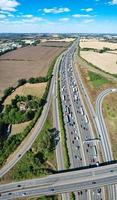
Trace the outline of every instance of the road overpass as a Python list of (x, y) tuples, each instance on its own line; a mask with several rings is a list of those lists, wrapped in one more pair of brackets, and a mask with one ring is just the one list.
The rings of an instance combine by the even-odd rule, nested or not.
[(32, 179), (23, 181), (0, 185), (0, 199), (4, 200), (8, 199), (12, 199), (31, 196), (29, 197), (47, 195), (51, 195), (69, 192), (76, 191), (91, 189), (99, 187), (102, 187), (110, 184), (117, 184), (117, 163), (108, 165), (92, 168), (67, 172), (54, 174), (55, 175), (50, 175), (43, 178), (37, 179)]

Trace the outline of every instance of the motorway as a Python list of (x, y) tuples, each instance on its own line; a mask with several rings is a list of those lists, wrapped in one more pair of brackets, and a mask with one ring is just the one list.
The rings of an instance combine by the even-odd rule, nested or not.
[[(93, 139), (94, 138), (92, 128), (89, 121), (88, 115), (85, 108), (80, 92), (77, 86), (77, 81), (76, 81), (73, 69), (73, 65), (72, 61), (74, 53), (76, 47), (77, 46), (73, 45), (72, 46), (62, 60), (61, 64), (60, 77), (61, 97), (64, 116), (64, 122), (66, 131), (67, 141), (68, 150), (70, 159), (71, 167), (72, 168), (88, 165), (98, 164), (99, 159), (98, 156), (97, 150), (96, 143)], [(93, 199), (101, 199), (102, 197), (100, 188), (97, 188), (97, 190), (90, 192), (81, 191), (80, 196), (79, 194), (78, 199), (84, 200), (87, 199), (91, 199), (91, 195)]]
[(51, 195), (63, 193), (68, 192), (85, 190), (86, 191), (92, 188), (102, 187), (103, 186), (111, 184), (117, 184), (117, 164), (112, 164), (110, 165), (102, 166), (89, 169), (77, 170), (69, 172), (59, 173), (42, 178), (37, 179), (33, 179), (17, 182), (6, 184), (0, 185), (0, 199), (2, 200), (6, 200), (24, 197), (28, 197), (47, 195)]

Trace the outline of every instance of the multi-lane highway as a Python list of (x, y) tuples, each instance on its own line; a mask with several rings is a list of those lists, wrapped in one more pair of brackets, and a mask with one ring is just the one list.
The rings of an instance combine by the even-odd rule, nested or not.
[(75, 191), (79, 191), (83, 190), (87, 191), (87, 189), (95, 188), (103, 186), (110, 184), (114, 184), (117, 183), (117, 164), (112, 164), (110, 165), (100, 167), (96, 167), (91, 169), (77, 170), (69, 172), (59, 173), (45, 177), (45, 178), (27, 180), (25, 181), (16, 182), (8, 184), (0, 185), (0, 199), (2, 200), (20, 198), (25, 196), (26, 197), (31, 196), (29, 197), (45, 195), (50, 195), (68, 192)]
[[(61, 95), (64, 118), (64, 122), (66, 131), (68, 149), (70, 160), (71, 166), (72, 168), (87, 165), (98, 164), (99, 161), (98, 152), (95, 141), (93, 140), (94, 138), (93, 132), (88, 115), (85, 108), (79, 88), (78, 88), (76, 79), (73, 68), (73, 62), (72, 62), (75, 49), (76, 49), (77, 42), (71, 46), (73, 47), (69, 48), (69, 49), (67, 53), (62, 60), (61, 64), (60, 73), (60, 81)], [(80, 199), (91, 199), (91, 195), (89, 191), (87, 192), (83, 191), (82, 193), (81, 191), (81, 197), (78, 198)], [(96, 189), (98, 190), (93, 191), (93, 197), (100, 199), (102, 198), (101, 191), (100, 194), (98, 192), (100, 188)]]

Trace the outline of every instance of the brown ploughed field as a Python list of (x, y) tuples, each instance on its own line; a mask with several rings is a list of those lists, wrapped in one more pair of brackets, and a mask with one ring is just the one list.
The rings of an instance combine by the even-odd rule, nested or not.
[(43, 45), (34, 46), (22, 48), (19, 49), (5, 54), (1, 56), (0, 57), (0, 95), (4, 89), (15, 84), (18, 79), (25, 78), (27, 79), (31, 77), (46, 76), (48, 69), (55, 57), (59, 55), (65, 48), (65, 47), (70, 43), (62, 42), (62, 46), (65, 46), (60, 48), (59, 45), (60, 45), (59, 42), (54, 43), (55, 47), (53, 47), (53, 42), (52, 45), (51, 45), (45, 42)]

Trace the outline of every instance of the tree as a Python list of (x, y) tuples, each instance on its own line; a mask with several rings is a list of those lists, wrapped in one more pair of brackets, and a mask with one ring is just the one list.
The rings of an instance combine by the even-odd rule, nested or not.
[(35, 159), (36, 161), (39, 165), (44, 163), (44, 156), (43, 152), (40, 152), (40, 151), (35, 155)]
[(7, 96), (11, 94), (13, 90), (13, 87), (10, 87), (4, 90), (4, 95)]
[(6, 137), (7, 130), (6, 132), (6, 130), (8, 125), (4, 122), (5, 121), (0, 120), (0, 139), (2, 139)]
[(26, 79), (21, 79), (19, 80), (18, 81), (18, 86), (22, 86), (23, 85), (27, 82)]
[(32, 120), (34, 117), (34, 111), (30, 110), (26, 113), (27, 120)]

